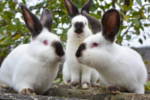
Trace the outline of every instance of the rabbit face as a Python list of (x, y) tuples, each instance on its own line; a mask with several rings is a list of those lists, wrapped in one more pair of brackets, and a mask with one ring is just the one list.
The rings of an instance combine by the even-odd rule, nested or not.
[[(75, 40), (73, 39), (75, 39), (83, 41), (86, 37), (92, 34), (89, 28), (88, 27), (88, 20), (84, 15), (83, 17), (82, 13), (79, 13), (77, 6), (72, 2), (69, 0), (64, 0), (68, 13), (72, 21), (72, 26), (68, 31), (68, 35), (69, 39)], [(82, 7), (81, 11), (85, 10), (88, 14), (90, 9), (90, 8), (92, 1), (93, 0), (88, 0)]]
[(84, 32), (84, 28), (87, 27), (88, 22), (87, 18), (81, 15), (79, 15), (75, 17), (72, 19), (72, 27), (74, 28), (74, 32), (79, 35), (83, 33)]
[(71, 39), (77, 39), (82, 40), (86, 38), (87, 36), (91, 35), (91, 32), (89, 28), (88, 27), (88, 22), (87, 18), (81, 15), (79, 15), (75, 17), (72, 19), (72, 26), (68, 31), (68, 37)]
[[(78, 62), (85, 64), (86, 63), (90, 63), (91, 67), (92, 66), (91, 64), (91, 60), (89, 59), (93, 59), (93, 57), (91, 53), (89, 52), (96, 52), (98, 53), (103, 52), (101, 53), (105, 52), (109, 53), (111, 52), (110, 47), (114, 44), (112, 43), (111, 42), (106, 40), (102, 35), (100, 32), (96, 34), (86, 38), (83, 42), (79, 47), (76, 53), (76, 55)], [(95, 59), (99, 59), (97, 58), (95, 57)], [(85, 56), (87, 57), (84, 57)]]
[[(85, 64), (89, 63), (90, 62), (90, 57), (92, 57), (91, 59), (95, 59), (93, 58), (92, 53), (96, 53), (96, 51), (99, 55), (100, 53), (108, 55), (112, 53), (113, 50), (110, 50), (114, 48), (114, 44), (115, 36), (119, 30), (120, 24), (120, 16), (118, 11), (114, 9), (112, 9), (108, 11), (103, 15), (102, 20), (102, 32), (101, 30), (101, 26), (98, 20), (95, 18), (89, 15), (84, 11), (83, 10), (83, 15), (85, 15), (87, 17), (95, 35), (93, 35), (85, 39), (81, 45), (79, 47), (76, 53), (76, 55), (78, 62)], [(83, 56), (87, 55), (86, 56), (86, 57)]]
[(32, 55), (34, 57), (40, 59), (38, 60), (47, 61), (51, 61), (53, 62), (56, 61), (60, 62), (65, 59), (64, 58), (65, 53), (60, 40), (59, 40), (58, 36), (55, 35), (51, 33), (46, 29), (44, 29), (39, 36), (35, 37), (37, 38), (35, 39), (30, 43), (30, 48), (29, 46), (28, 50), (31, 56)]
[(40, 21), (30, 10), (25, 7), (27, 6), (22, 5), (21, 7), (24, 19), (28, 28), (31, 32), (32, 38), (32, 42), (31, 42), (27, 51), (32, 57), (34, 57), (39, 60), (43, 61), (60, 62), (63, 60), (64, 60), (65, 53), (63, 47), (59, 38), (55, 34), (51, 33), (51, 29), (53, 18), (52, 12), (47, 9), (45, 9), (42, 13)]

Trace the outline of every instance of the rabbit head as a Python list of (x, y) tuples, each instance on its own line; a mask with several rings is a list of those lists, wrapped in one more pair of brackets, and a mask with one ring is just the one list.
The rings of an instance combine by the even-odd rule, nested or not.
[(114, 46), (114, 44), (115, 36), (119, 30), (120, 26), (120, 16), (119, 12), (115, 9), (111, 9), (104, 13), (104, 14), (102, 18), (102, 27), (101, 25), (97, 19), (91, 16), (84, 11), (82, 12), (84, 16), (88, 19), (92, 29), (94, 33), (94, 35), (90, 36), (84, 40), (82, 44), (79, 47), (76, 53), (76, 56), (78, 60), (78, 62), (85, 64), (90, 63), (92, 58), (94, 61), (94, 58), (98, 60), (99, 60), (99, 58), (93, 57), (91, 53), (89, 52), (94, 52), (105, 56), (104, 54), (106, 54), (106, 56), (110, 54), (114, 51), (110, 49), (116, 48)]
[(60, 40), (58, 36), (52, 33), (51, 34), (51, 30), (53, 19), (53, 15), (50, 10), (46, 9), (42, 12), (41, 19), (39, 20), (25, 5), (21, 5), (21, 8), (26, 25), (30, 31), (32, 36), (32, 40), (29, 45), (29, 47), (27, 51), (30, 56), (32, 56), (37, 59), (41, 61), (56, 62), (54, 61), (58, 62), (64, 60), (65, 53), (62, 45)]
[[(81, 39), (81, 40), (88, 36), (90, 33), (91, 35), (91, 32), (88, 26), (88, 19), (80, 13), (79, 12), (77, 7), (74, 3), (69, 0), (64, 0), (67, 10), (72, 22), (72, 24), (71, 22), (72, 26), (69, 30), (68, 33), (68, 37), (72, 39)], [(92, 0), (88, 0), (82, 7), (81, 12), (85, 10), (88, 14), (89, 13), (91, 4), (92, 2)]]

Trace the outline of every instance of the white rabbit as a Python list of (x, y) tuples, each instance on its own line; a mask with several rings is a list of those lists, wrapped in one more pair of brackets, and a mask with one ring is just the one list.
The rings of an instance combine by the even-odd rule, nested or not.
[[(75, 55), (77, 49), (84, 39), (91, 35), (92, 35), (92, 33), (88, 26), (88, 21), (86, 17), (79, 13), (78, 8), (69, 0), (64, 0), (66, 7), (68, 11), (70, 18), (71, 16), (72, 25), (70, 29), (69, 29), (67, 34), (68, 36), (66, 47), (66, 60), (64, 64), (63, 71), (63, 79), (66, 84), (70, 81), (71, 81), (71, 86), (75, 86), (79, 85), (81, 79), (81, 82), (83, 88), (88, 88), (90, 84), (93, 85), (97, 85), (96, 83), (99, 77), (99, 76), (98, 72), (94, 69), (86, 66), (77, 62)], [(92, 1), (93, 0), (88, 0), (83, 6), (81, 11), (86, 10), (88, 12), (89, 12)]]
[(114, 42), (115, 38), (115, 36), (119, 30), (120, 26), (120, 16), (118, 11), (114, 9), (111, 9), (104, 13), (104, 14), (102, 18), (102, 32), (101, 30), (101, 26), (98, 20), (95, 18), (91, 16), (85, 11), (82, 12), (83, 15), (87, 17), (92, 28), (95, 34), (85, 39), (81, 45), (79, 47), (76, 53), (77, 60), (81, 63), (90, 67), (94, 68), (99, 72), (100, 76), (100, 80), (108, 87), (108, 91), (111, 93), (115, 93), (120, 90), (120, 91), (138, 93), (143, 94), (144, 92), (144, 84), (146, 83), (147, 79), (147, 71), (145, 66), (140, 55), (135, 51), (129, 48), (125, 47), (119, 45)]
[(25, 5), (21, 5), (21, 7), (24, 19), (26, 24), (32, 35), (32, 41), (28, 44), (24, 44), (19, 46), (12, 51), (6, 58), (2, 64), (1, 68), (0, 69), (0, 80), (1, 82), (6, 84), (13, 88), (18, 92), (22, 94), (42, 94), (46, 92), (50, 87), (52, 83), (56, 77), (58, 71), (59, 63), (60, 63), (65, 60), (65, 53), (59, 37), (49, 31), (51, 31), (52, 22), (53, 20), (53, 16), (50, 10), (46, 9), (43, 11), (40, 21)]

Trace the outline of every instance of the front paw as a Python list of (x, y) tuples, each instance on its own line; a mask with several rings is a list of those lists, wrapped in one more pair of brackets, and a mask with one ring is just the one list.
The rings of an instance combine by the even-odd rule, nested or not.
[(73, 81), (72, 83), (71, 81), (71, 86), (75, 87), (79, 85), (79, 82)]
[(8, 89), (9, 87), (9, 86), (5, 84), (1, 84), (2, 88)]
[(66, 81), (65, 79), (64, 84), (66, 85), (70, 85), (70, 81)]
[(112, 94), (116, 94), (120, 93), (120, 91), (119, 87), (115, 86), (109, 86), (108, 88), (108, 92)]
[(82, 84), (82, 88), (85, 89), (89, 88), (90, 87), (90, 83), (86, 82), (83, 82)]
[(24, 89), (18, 94), (32, 95), (36, 95), (34, 91), (32, 89), (28, 88)]
[(93, 87), (100, 87), (100, 85), (96, 83), (91, 85)]

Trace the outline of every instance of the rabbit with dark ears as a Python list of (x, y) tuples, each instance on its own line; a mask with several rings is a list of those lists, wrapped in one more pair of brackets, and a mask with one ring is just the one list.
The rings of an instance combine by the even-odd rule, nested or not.
[(119, 12), (115, 9), (111, 9), (104, 13), (104, 14), (102, 18), (102, 27), (99, 22), (96, 18), (95, 18), (91, 16), (85, 11), (83, 11), (83, 15), (88, 19), (93, 31), (95, 34), (85, 39), (81, 45), (79, 47), (76, 53), (76, 57), (78, 62), (80, 63), (94, 68), (99, 72), (100, 76), (100, 80), (108, 87), (108, 91), (111, 93), (115, 93), (120, 90), (120, 91), (136, 93), (143, 94), (144, 92), (144, 84), (146, 83), (147, 79), (147, 71), (145, 66), (140, 55), (135, 51), (129, 48), (125, 47), (119, 45), (114, 42), (115, 38), (115, 36), (119, 30), (120, 24), (120, 17)]
[(28, 44), (23, 44), (14, 49), (6, 58), (2, 64), (1, 68), (0, 69), (0, 80), (1, 82), (6, 84), (13, 88), (18, 92), (22, 94), (42, 94), (44, 93), (51, 87), (52, 83), (56, 77), (58, 70), (59, 64), (65, 60), (65, 53), (59, 37), (52, 33), (51, 34), (51, 29), (53, 20), (53, 16), (50, 10), (46, 9), (43, 11), (40, 21), (25, 5), (21, 5), (21, 8), (25, 22), (32, 35), (32, 41)]
[[(88, 26), (88, 19), (80, 13), (79, 13), (78, 9), (74, 3), (73, 3), (69, 0), (64, 0), (68, 13), (71, 19), (72, 25), (70, 29), (68, 31), (67, 36), (66, 53), (66, 60), (64, 64), (63, 71), (63, 79), (66, 84), (70, 81), (71, 81), (71, 86), (76, 86), (80, 84), (80, 80), (83, 88), (87, 88), (91, 85), (97, 85), (96, 83), (99, 77), (99, 76), (98, 72), (94, 69), (89, 67), (86, 67), (86, 65), (81, 64), (77, 62), (75, 55), (77, 49), (84, 39), (91, 35), (92, 35), (92, 33)], [(81, 11), (85, 10), (88, 14), (90, 9), (90, 8), (92, 1), (93, 0), (88, 0), (83, 6)]]

